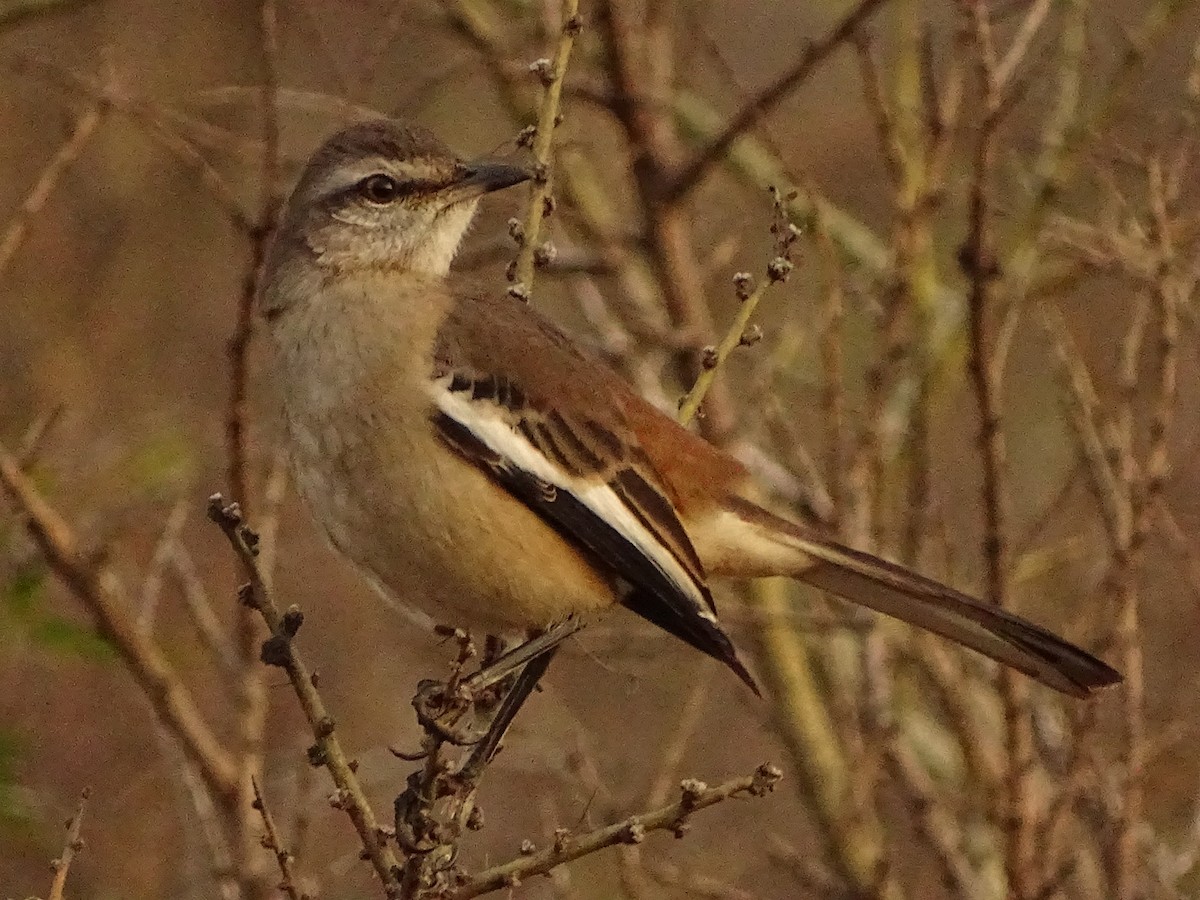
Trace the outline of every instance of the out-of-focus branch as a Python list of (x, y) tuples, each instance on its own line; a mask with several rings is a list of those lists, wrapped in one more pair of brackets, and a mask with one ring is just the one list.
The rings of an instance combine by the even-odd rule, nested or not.
[[(267, 246), (276, 223), (279, 205), (280, 142), (279, 127), (279, 39), (276, 0), (262, 0), (259, 4), (258, 30), (261, 73), (259, 91), (261, 142), (259, 209), (255, 223), (247, 235), (248, 261), (236, 307), (234, 331), (227, 345), (229, 368), (229, 390), (225, 420), (225, 443), (228, 489), (245, 510), (251, 505), (248, 435), (251, 343), (254, 335), (254, 309)], [(254, 794), (254, 780), (262, 769), (263, 740), (267, 711), (267, 696), (257, 652), (259, 628), (254, 610), (240, 603), (235, 611), (235, 643), (238, 660), (237, 698), (240, 801), (238, 870), (245, 879), (255, 876), (257, 843), (251, 810)]]
[(235, 230), (242, 234), (249, 234), (254, 226), (229, 183), (195, 147), (172, 127), (170, 112), (146, 100), (131, 94), (113, 78), (101, 82), (39, 59), (19, 57), (5, 62), (16, 74), (33, 74), (63, 90), (89, 98), (101, 108), (115, 110), (143, 129), (150, 140), (181, 165), (183, 169), (196, 175), (210, 196), (227, 217)]
[(770, 111), (801, 83), (840, 46), (846, 42), (881, 8), (886, 4), (887, 0), (860, 0), (826, 35), (809, 45), (799, 59), (785, 72), (742, 107), (721, 131), (684, 166), (680, 169), (666, 189), (668, 200), (677, 201), (686, 195), (745, 132), (764, 114)]
[(497, 890), (514, 888), (524, 880), (547, 872), (556, 867), (612, 846), (641, 843), (651, 831), (668, 830), (680, 834), (690, 814), (737, 796), (761, 797), (772, 791), (783, 775), (772, 765), (762, 765), (752, 775), (731, 780), (711, 788), (693, 780), (684, 781), (681, 799), (674, 803), (576, 837), (563, 832), (552, 847), (526, 855), (476, 874), (464, 884), (449, 892), (448, 896), (454, 900), (468, 900)]
[[(714, 330), (689, 219), (680, 203), (674, 201), (665, 190), (681, 150), (669, 111), (675, 91), (672, 75), (671, 21), (660, 9), (653, 21), (639, 21), (629, 0), (605, 0), (599, 5), (598, 18), (604, 45), (604, 63), (613, 92), (612, 109), (624, 131), (633, 159), (635, 184), (645, 222), (645, 235), (658, 284), (673, 325), (696, 343), (675, 355), (682, 382), (692, 384), (703, 370), (703, 347), (711, 342)], [(723, 384), (718, 382), (710, 388), (700, 428), (710, 440), (721, 445), (732, 435), (735, 416), (731, 400)], [(648, 43), (654, 43), (654, 53), (644, 52)]]
[(256, 776), (252, 781), (254, 799), (253, 807), (260, 815), (264, 829), (262, 845), (273, 853), (282, 877), (277, 887), (291, 900), (303, 900), (293, 866), (293, 856), (282, 844), (274, 819), (264, 798)]
[(531, 298), (537, 257), (547, 255), (540, 245), (540, 229), (551, 202), (551, 154), (554, 134), (561, 118), (559, 111), (563, 83), (575, 38), (583, 26), (578, 11), (578, 0), (562, 0), (560, 33), (553, 61), (539, 59), (532, 68), (542, 82), (543, 94), (531, 144), (534, 172), (528, 205), (521, 234), (521, 244), (512, 272), (510, 292), (527, 299)]
[(95, 618), (100, 633), (113, 644), (164, 726), (176, 738), (187, 757), (197, 768), (208, 789), (223, 805), (234, 802), (238, 794), (237, 768), (213, 732), (181, 679), (159, 647), (137, 627), (130, 610), (123, 604), (120, 582), (102, 558), (89, 558), (80, 551), (77, 540), (65, 521), (49, 506), (17, 464), (15, 459), (0, 447), (0, 480), (7, 495), (25, 520), (27, 528), (48, 564)]
[(939, 797), (935, 785), (915, 753), (898, 734), (892, 734), (886, 753), (889, 768), (899, 783), (905, 785), (911, 797), (917, 831), (931, 849), (940, 868), (944, 882), (952, 888), (955, 897), (965, 900), (981, 897), (980, 879), (965, 850), (962, 827)]
[[(993, 363), (996, 342), (995, 329), (1001, 274), (996, 240), (993, 192), (999, 133), (1012, 91), (1012, 82), (1000, 83), (989, 9), (984, 0), (962, 0), (963, 16), (972, 39), (975, 72), (983, 98), (982, 117), (974, 144), (969, 199), (968, 236), (958, 258), (970, 283), (967, 328), (968, 354), (967, 369), (979, 413), (978, 450), (982, 464), (983, 546), (988, 600), (1004, 608), (1009, 604), (1009, 556), (1007, 466), (1003, 418), (1001, 368)], [(1028, 900), (1037, 888), (1036, 809), (1032, 772), (1035, 750), (1028, 706), (1029, 683), (1008, 668), (1000, 673), (1007, 748), (1006, 793), (1004, 807), (1006, 888), (1015, 900)]]
[(104, 118), (105, 108), (94, 102), (77, 120), (71, 134), (44, 167), (34, 186), (26, 196), (11, 219), (0, 240), (0, 279), (4, 275), (28, 231), (30, 222), (44, 207), (50, 195), (66, 170), (80, 155)]
[(0, 4), (0, 28), (10, 27), (30, 17), (58, 12), (85, 5), (91, 0), (3, 0)]
[(782, 741), (800, 774), (800, 785), (807, 800), (811, 802), (830, 860), (854, 896), (869, 896), (884, 900), (898, 900), (904, 896), (895, 878), (884, 870), (884, 838), (878, 821), (856, 815), (852, 807), (853, 777), (836, 725), (804, 636), (798, 631), (791, 617), (795, 605), (789, 592), (795, 590), (780, 579), (762, 579), (749, 586), (752, 607), (761, 618), (753, 633), (768, 693), (773, 699), (773, 717)]
[(365, 853), (381, 881), (389, 898), (400, 897), (399, 866), (394, 855), (384, 842), (378, 821), (354, 771), (356, 767), (346, 755), (336, 734), (334, 722), (316, 688), (314, 678), (295, 645), (294, 638), (304, 617), (295, 606), (282, 613), (259, 567), (256, 553), (257, 535), (246, 526), (237, 503), (228, 506), (219, 494), (209, 499), (208, 514), (225, 534), (249, 577), (249, 582), (241, 591), (241, 600), (262, 614), (272, 636), (261, 648), (265, 662), (282, 667), (287, 674), (314, 735), (315, 744), (309, 751), (310, 762), (328, 769), (338, 790), (335, 796), (338, 806), (347, 812), (359, 836)]
[(67, 825), (67, 839), (62, 853), (52, 864), (54, 875), (47, 900), (64, 900), (66, 883), (70, 867), (76, 854), (83, 848), (81, 833), (84, 810), (90, 795), (90, 789), (86, 788), (81, 792), (79, 804), (75, 813)]

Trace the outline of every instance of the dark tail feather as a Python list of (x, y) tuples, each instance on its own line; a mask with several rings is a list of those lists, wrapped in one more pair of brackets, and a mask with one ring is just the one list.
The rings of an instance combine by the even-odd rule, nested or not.
[[(1121, 681), (1123, 676), (1099, 659), (1041, 627), (992, 604), (985, 603), (900, 566), (828, 540), (799, 525), (779, 518), (747, 501), (736, 500), (728, 509), (754, 530), (743, 543), (746, 553), (768, 562), (773, 574), (788, 575), (837, 595), (954, 640), (1065, 694), (1080, 696)], [(795, 555), (779, 552), (789, 547)], [(763, 565), (758, 565), (758, 574), (765, 574)]]

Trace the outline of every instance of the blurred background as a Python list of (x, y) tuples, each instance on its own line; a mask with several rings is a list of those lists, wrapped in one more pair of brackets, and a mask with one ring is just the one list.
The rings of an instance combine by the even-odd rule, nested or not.
[[(552, 261), (538, 274), (533, 301), (604, 355), (655, 402), (672, 411), (738, 310), (734, 273), (764, 280), (784, 219), (798, 226), (791, 279), (765, 291), (751, 321), (762, 332), (726, 360), (696, 428), (746, 461), (776, 508), (823, 521), (847, 540), (1006, 605), (1101, 655), (1127, 675), (1127, 685), (1080, 703), (998, 673), (984, 661), (796, 586), (767, 583), (717, 594), (722, 615), (768, 689), (760, 702), (717, 665), (623, 612), (575, 638), (524, 711), (482, 787), (485, 828), (465, 841), (460, 862), (472, 870), (516, 856), (523, 838), (545, 845), (557, 827), (583, 831), (675, 798), (681, 777), (714, 783), (772, 761), (786, 777), (771, 797), (727, 802), (695, 816), (685, 840), (655, 834), (641, 847), (606, 851), (513, 890), (526, 897), (1178, 897), (1195, 895), (1200, 844), (1200, 611), (1196, 281), (1200, 273), (1194, 157), (1200, 84), (1200, 15), (1192, 2), (1049, 0), (797, 4), (767, 0), (585, 0), (556, 135)], [(122, 580), (122, 614), (155, 646), (216, 738), (232, 749), (246, 732), (245, 678), (261, 686), (261, 782), (309, 892), (330, 897), (381, 897), (345, 814), (328, 806), (329, 776), (304, 761), (311, 735), (282, 672), (240, 666), (235, 558), (203, 509), (213, 491), (239, 497), (268, 529), (279, 599), (306, 612), (300, 642), (381, 819), (413, 767), (387, 751), (420, 743), (410, 699), (419, 678), (444, 677), (455, 648), (389, 609), (321, 540), (291, 490), (278, 452), (271, 385), (245, 301), (266, 214), (318, 141), (341, 123), (376, 112), (419, 120), (463, 155), (523, 156), (516, 135), (535, 120), (541, 87), (527, 68), (558, 42), (560, 4), (533, 0), (280, 0), (276, 3), (3, 0), (0, 24), (0, 441), (74, 533), (81, 567), (106, 566)], [(0, 894), (44, 895), (81, 789), (92, 788), (68, 896), (133, 898), (271, 895), (273, 861), (226, 820), (114, 641), (54, 574), (10, 498), (0, 505)], [(527, 204), (521, 188), (488, 199), (458, 263), (502, 289), (515, 248), (505, 224)], [(230, 343), (247, 323), (245, 405), (233, 411)], [(689, 171), (729, 120), (758, 101), (738, 140)], [(828, 39), (844, 16), (858, 14), (854, 39)]]

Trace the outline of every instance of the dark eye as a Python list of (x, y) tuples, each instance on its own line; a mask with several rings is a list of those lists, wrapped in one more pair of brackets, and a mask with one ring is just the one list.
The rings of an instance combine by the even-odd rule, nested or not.
[(394, 178), (383, 174), (374, 174), (364, 179), (359, 185), (360, 193), (369, 201), (376, 204), (387, 204), (393, 202), (401, 193), (400, 185)]

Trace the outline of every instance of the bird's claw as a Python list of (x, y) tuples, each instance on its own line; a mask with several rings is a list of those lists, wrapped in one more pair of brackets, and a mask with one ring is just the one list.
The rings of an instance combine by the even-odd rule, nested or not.
[(457, 724), (472, 705), (469, 698), (460, 692), (450, 690), (444, 683), (427, 679), (419, 683), (417, 692), (412, 701), (420, 726), (440, 739), (455, 746), (473, 746), (483, 739), (485, 733)]

